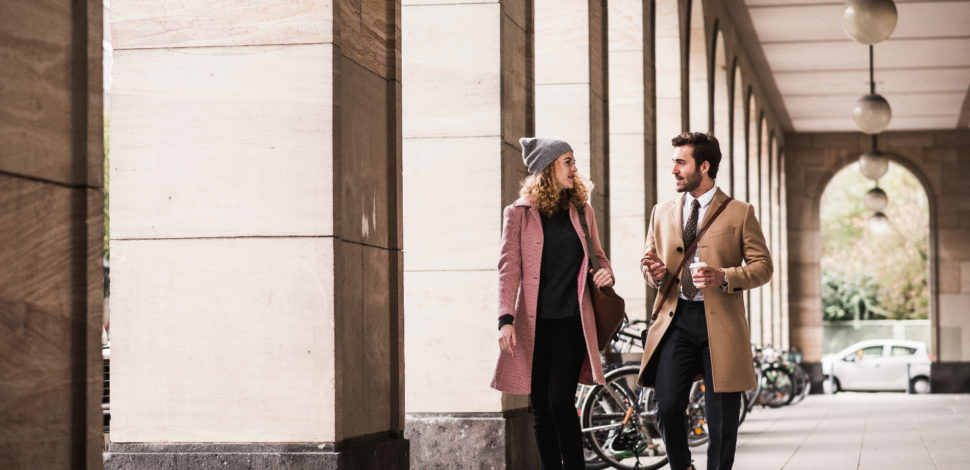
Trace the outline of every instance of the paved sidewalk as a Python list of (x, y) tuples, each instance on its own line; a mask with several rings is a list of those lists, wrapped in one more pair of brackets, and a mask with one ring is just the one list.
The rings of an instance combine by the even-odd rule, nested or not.
[[(755, 408), (741, 425), (735, 470), (869, 470), (970, 469), (970, 395), (910, 395), (899, 393), (841, 393), (836, 395), (811, 395), (799, 404), (777, 409)], [(706, 446), (693, 449), (696, 468), (706, 469)]]

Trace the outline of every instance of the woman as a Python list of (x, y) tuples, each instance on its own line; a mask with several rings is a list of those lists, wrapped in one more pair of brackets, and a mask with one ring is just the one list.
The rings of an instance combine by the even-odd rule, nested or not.
[[(581, 428), (574, 403), (577, 383), (591, 384), (604, 382), (597, 344), (594, 315), (587, 280), (589, 251), (596, 256), (602, 269), (592, 274), (596, 287), (613, 285), (612, 270), (600, 244), (593, 208), (587, 202), (589, 191), (578, 174), (572, 149), (565, 141), (522, 137), (523, 159), (530, 174), (522, 183), (520, 198), (504, 210), (503, 236), (499, 264), (499, 336), (500, 354), (491, 387), (504, 392), (530, 395), (538, 451), (543, 469), (584, 469)], [(592, 247), (588, 247), (579, 216), (582, 208), (591, 232)]]

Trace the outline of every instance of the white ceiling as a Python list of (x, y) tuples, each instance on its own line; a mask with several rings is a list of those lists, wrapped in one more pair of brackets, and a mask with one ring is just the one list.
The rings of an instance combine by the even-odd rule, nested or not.
[[(842, 29), (841, 22), (845, 2), (828, 0), (745, 0), (751, 19), (795, 131), (800, 132), (831, 131), (858, 131), (851, 117), (855, 101), (868, 92), (868, 46), (854, 42)], [(895, 0), (899, 22), (890, 38), (874, 46), (875, 90), (889, 101), (894, 115), (887, 130), (956, 129), (970, 95), (970, 1)]]

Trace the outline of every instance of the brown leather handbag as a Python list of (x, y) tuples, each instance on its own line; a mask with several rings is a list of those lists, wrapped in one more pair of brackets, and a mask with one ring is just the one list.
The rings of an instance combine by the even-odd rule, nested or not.
[[(597, 289), (592, 279), (594, 274), (587, 272), (587, 284), (591, 294), (596, 326), (598, 348), (601, 353), (605, 352), (609, 347), (613, 338), (622, 326), (624, 322), (628, 320), (625, 310), (625, 301), (609, 286)], [(594, 273), (599, 270), (598, 262), (594, 254), (590, 233), (585, 216), (585, 206), (579, 209), (580, 221), (585, 234), (587, 249), (589, 256), (589, 264)]]

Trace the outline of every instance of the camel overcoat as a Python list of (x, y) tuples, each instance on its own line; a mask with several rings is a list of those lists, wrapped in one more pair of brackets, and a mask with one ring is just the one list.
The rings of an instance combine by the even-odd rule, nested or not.
[[(520, 198), (505, 208), (500, 256), (498, 266), (498, 317), (509, 314), (514, 316), (513, 325), (517, 341), (513, 356), (500, 350), (491, 385), (495, 389), (512, 394), (529, 394), (531, 390), (531, 380), (536, 324), (536, 314), (544, 236), (539, 212), (527, 198)], [(592, 248), (588, 247), (576, 207), (570, 206), (569, 213), (572, 224), (582, 244), (585, 256), (576, 282), (587, 355), (580, 372), (580, 383), (591, 385), (605, 382), (598, 350), (595, 320), (591, 297), (587, 287), (587, 277), (590, 248), (597, 258), (600, 269), (606, 269), (612, 275), (611, 265), (601, 247), (593, 208), (588, 203), (585, 207), (585, 215), (591, 232)]]
[[(724, 269), (728, 283), (727, 292), (722, 292), (720, 285), (703, 288), (706, 321), (708, 330), (714, 388), (715, 392), (733, 392), (753, 389), (756, 385), (743, 292), (765, 284), (771, 279), (773, 268), (766, 242), (752, 205), (733, 199), (698, 242), (699, 259), (710, 266)], [(673, 320), (679, 296), (680, 273), (675, 271), (684, 257), (683, 228), (683, 194), (675, 198), (655, 206), (652, 211), (644, 253), (654, 249), (668, 268), (661, 285), (666, 286), (673, 282), (670, 293), (656, 316), (652, 316), (646, 340), (638, 381), (641, 386), (652, 386), (664, 377), (656, 377), (657, 349)], [(697, 229), (703, 227), (728, 197), (719, 188)], [(658, 289), (646, 266), (640, 266), (648, 285)], [(652, 314), (660, 304), (663, 290), (659, 290)]]

